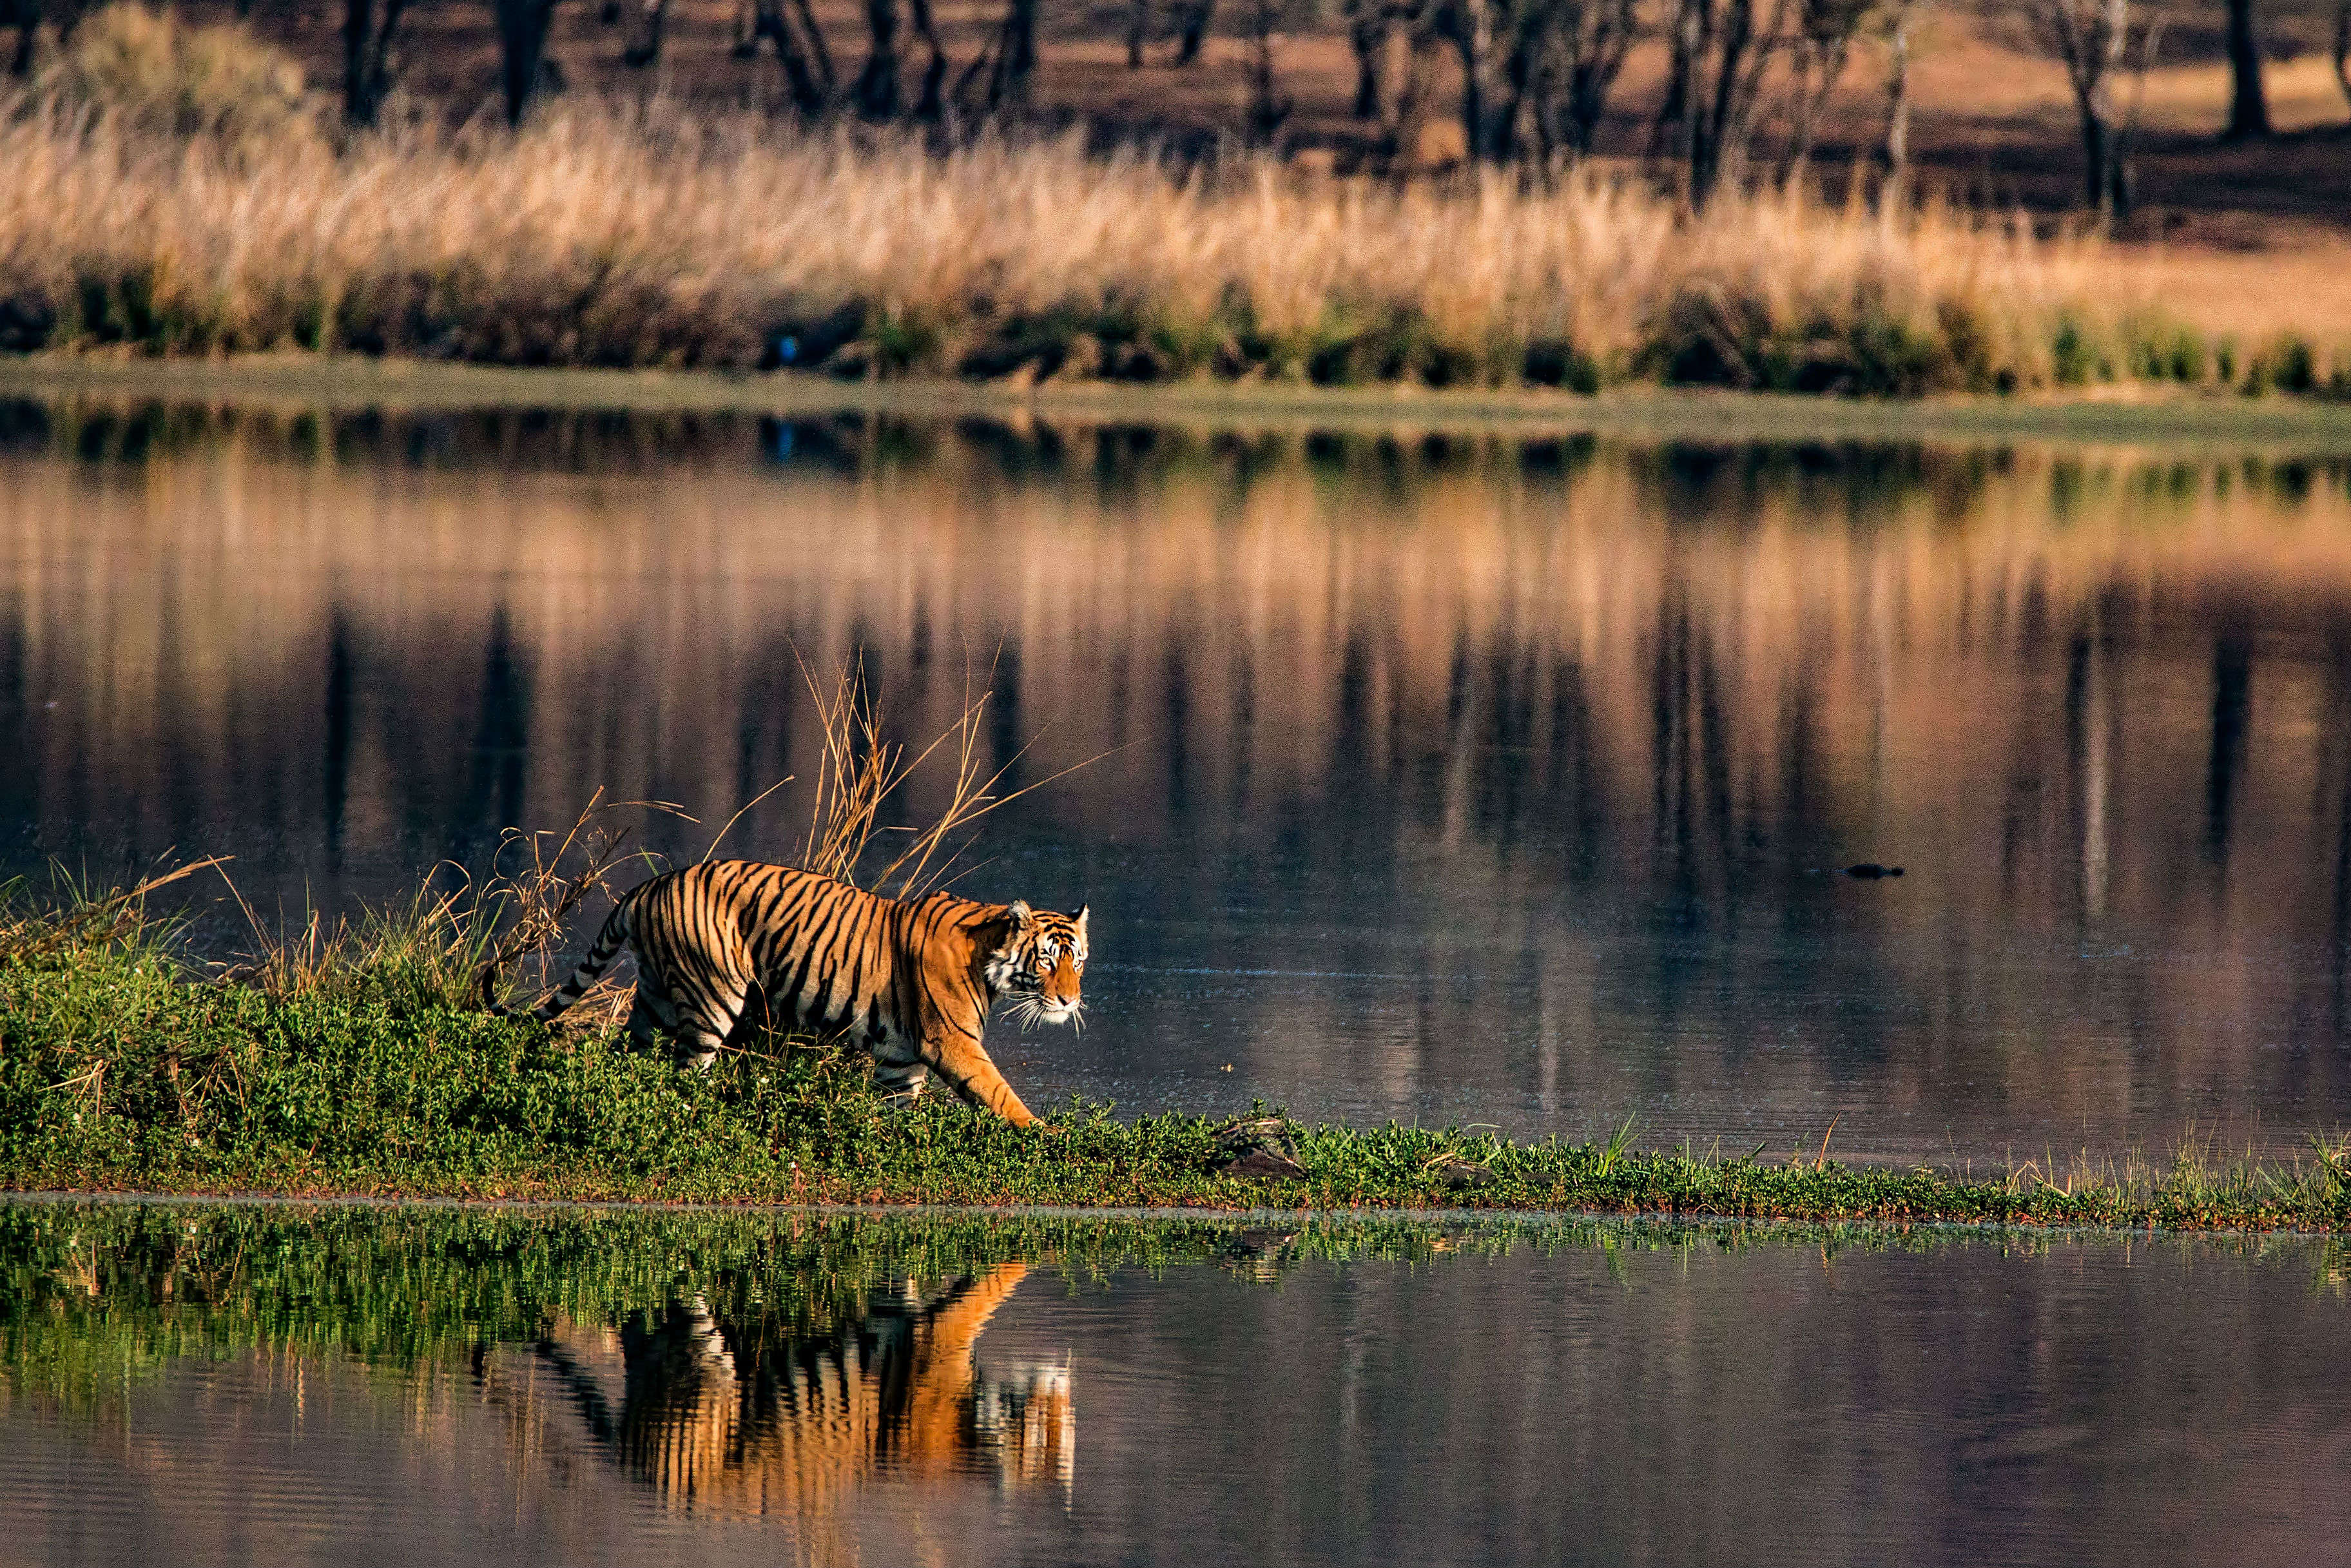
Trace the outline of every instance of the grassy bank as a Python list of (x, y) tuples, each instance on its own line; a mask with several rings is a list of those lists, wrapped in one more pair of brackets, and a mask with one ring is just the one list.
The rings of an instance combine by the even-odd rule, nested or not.
[(1299, 1174), (1261, 1177), (1222, 1170), (1215, 1123), (1179, 1113), (1117, 1120), (1106, 1106), (1071, 1104), (1027, 1132), (937, 1099), (904, 1110), (872, 1097), (857, 1061), (771, 1039), (697, 1075), (632, 1049), (594, 1007), (571, 1033), (486, 1014), (471, 1001), (475, 936), (441, 912), (309, 936), (245, 967), (207, 977), (181, 959), (136, 901), (112, 898), (43, 912), (19, 905), (0, 946), (0, 1182), (16, 1188), (784, 1202), (1565, 1209), (1821, 1220), (2335, 1229), (2351, 1223), (2351, 1158), (2332, 1148), (2284, 1164), (2181, 1156), (2048, 1170), (2032, 1164), (1988, 1175), (1846, 1165), (1815, 1151), (1642, 1150), (1629, 1134), (1600, 1144), (1523, 1143), (1456, 1130), (1289, 1125), (1269, 1141), (1294, 1154)]
[[(528, 1354), (566, 1334), (591, 1343), (616, 1328), (659, 1391), (664, 1340), (715, 1319), (740, 1358), (759, 1350), (782, 1362), (905, 1320), (908, 1298), (935, 1301), (955, 1285), (1013, 1267), (1054, 1271), (1053, 1291), (1081, 1288), (1123, 1269), (1221, 1268), (1245, 1287), (1275, 1287), (1303, 1264), (1394, 1261), (1426, 1268), (1449, 1260), (1598, 1252), (1616, 1267), (1628, 1255), (1801, 1245), (1830, 1257), (1971, 1247), (2032, 1256), (2085, 1243), (2035, 1233), (1980, 1237), (1864, 1226), (1698, 1225), (1601, 1218), (1307, 1217), (1290, 1224), (1203, 1216), (732, 1213), (699, 1210), (66, 1201), (0, 1202), (0, 1391), (40, 1396), (78, 1413), (110, 1408), (183, 1357), (223, 1358), (258, 1352), (349, 1357), (384, 1370), (446, 1369), (477, 1376), (485, 1351), (505, 1345)], [(2309, 1268), (2315, 1288), (2341, 1293), (2344, 1242), (2179, 1241), (2182, 1258), (2248, 1253)]]
[(201, 355), (287, 349), (533, 366), (791, 368), (862, 380), (919, 374), (994, 382), (1252, 382), (1592, 390), (1634, 383), (1894, 396), (2141, 383), (2228, 392), (2351, 396), (2351, 349), (2339, 322), (2280, 316), (2257, 341), (2220, 334), (2164, 307), (2152, 275), (2113, 248), (1939, 206), (1824, 204), (1801, 193), (1719, 199), (1698, 220), (1640, 180), (1591, 175), (1533, 186), (1497, 174), (1403, 185), (1305, 176), (1274, 162), (1239, 159), (1185, 171), (1138, 154), (1089, 157), (1073, 142), (979, 141), (943, 153), (886, 133), (794, 135), (762, 119), (694, 120), (674, 110), (582, 108), (548, 115), (520, 132), (402, 133), (335, 143), (293, 106), (257, 120), (249, 91), (193, 116), (166, 82), (15, 100), (0, 117), (0, 348)]
[(922, 376), (849, 382), (819, 374), (492, 366), (300, 352), (165, 358), (60, 352), (0, 357), (0, 393), (82, 413), (131, 414), (159, 408), (263, 411), (298, 423), (345, 416), (533, 411), (649, 415), (742, 414), (799, 419), (869, 415), (918, 421), (964, 419), (1305, 434), (1478, 432), (1539, 439), (1591, 434), (1646, 441), (2128, 442), (2340, 450), (2351, 437), (2351, 400), (2216, 397), (2180, 388), (2134, 387), (2019, 396), (1955, 394), (1917, 400), (1823, 399), (1761, 392), (1626, 387), (1583, 397), (1539, 387), (1427, 389), (1203, 380), (1152, 384), (1065, 381), (1032, 385)]

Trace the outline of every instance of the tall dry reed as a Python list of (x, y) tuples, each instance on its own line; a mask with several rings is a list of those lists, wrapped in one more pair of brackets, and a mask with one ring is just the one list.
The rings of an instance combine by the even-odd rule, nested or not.
[(2109, 251), (2088, 239), (2036, 239), (2015, 225), (1938, 207), (1829, 205), (1801, 194), (1719, 200), (1697, 222), (1638, 183), (1593, 175), (1531, 192), (1499, 175), (1409, 186), (1304, 179), (1265, 161), (1179, 172), (1136, 153), (1090, 158), (1071, 141), (1020, 145), (991, 139), (941, 155), (908, 141), (590, 107), (549, 115), (523, 131), (369, 138), (340, 150), (318, 136), (238, 140), (161, 134), (120, 115), (20, 100), (0, 125), (0, 349), (125, 344), (161, 353), (313, 348), (527, 364), (822, 367), (841, 374), (1085, 375), (1151, 380), (1189, 374), (1497, 384), (1528, 380), (1587, 389), (1621, 378), (1862, 392), (2022, 388), (2131, 375), (2311, 387), (2351, 376), (2351, 361), (2310, 342), (2283, 350), (2207, 342), (2188, 324), (2163, 324)]

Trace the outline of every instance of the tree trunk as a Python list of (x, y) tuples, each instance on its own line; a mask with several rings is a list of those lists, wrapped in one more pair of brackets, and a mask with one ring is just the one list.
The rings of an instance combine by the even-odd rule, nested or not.
[(813, 14), (810, 0), (793, 0), (800, 26), (803, 47), (811, 63), (823, 97), (823, 107), (830, 108), (834, 99), (838, 85), (838, 78), (822, 30)]
[(631, 37), (623, 50), (623, 64), (633, 68), (644, 68), (656, 63), (660, 57), (664, 39), (667, 0), (627, 0), (632, 11)]
[(358, 129), (373, 126), (389, 87), (389, 53), (405, 0), (382, 0), (380, 13), (377, 0), (347, 0), (344, 32), (345, 52), (345, 118), (348, 124)]
[(2232, 85), (2231, 109), (2225, 137), (2233, 140), (2269, 136), (2272, 130), (2263, 91), (2262, 61), (2254, 26), (2253, 0), (2227, 0), (2227, 39)]
[(866, 0), (865, 10), (871, 43), (867, 59), (853, 90), (859, 110), (870, 120), (895, 119), (901, 110), (900, 66), (897, 44), (900, 19), (897, 0)]
[(10, 74), (20, 78), (29, 77), (34, 57), (37, 29), (41, 16), (37, 0), (16, 0), (0, 18), (13, 22), (18, 31), (17, 46), (10, 68)]
[(1908, 53), (1911, 12), (1906, 5), (1896, 16), (1891, 41), (1891, 59), (1887, 89), (1888, 107), (1881, 158), (1889, 179), (1897, 183), (1907, 175), (1910, 114)]
[(1151, 13), (1150, 0), (1130, 0), (1127, 37), (1127, 62), (1129, 69), (1140, 69), (1144, 63), (1144, 47), (1149, 30)]
[(1606, 109), (1608, 98), (1639, 30), (1638, 0), (1586, 0), (1573, 12), (1573, 51), (1568, 72), (1563, 130), (1572, 151), (1578, 158), (1589, 153)]
[(946, 117), (946, 102), (943, 88), (948, 60), (937, 33), (930, 0), (909, 0), (914, 31), (928, 51), (914, 111), (917, 117), (928, 120), (943, 120)]
[(1251, 146), (1272, 147), (1291, 107), (1277, 96), (1271, 40), (1280, 19), (1280, 0), (1256, 0), (1251, 16), (1252, 54), (1249, 74), (1250, 98), (1247, 119), (1247, 133)]
[(1784, 186), (1796, 184), (1804, 179), (1820, 120), (1849, 58), (1850, 35), (1842, 37), (1805, 39), (1799, 44), (1794, 82), (1790, 93), (1792, 123), (1789, 146), (1781, 181)]
[(1024, 101), (1036, 61), (1036, 28), (1038, 0), (1008, 0), (1007, 11), (1001, 26), (986, 100), (990, 109)]
[(1723, 176), (1741, 162), (1746, 145), (1750, 105), (1775, 39), (1757, 39), (1754, 25), (1754, 0), (1725, 0), (1719, 22), (1711, 5), (1686, 8), (1684, 41), (1690, 62), (1685, 118), (1688, 195), (1693, 210), (1703, 210)]
[(502, 78), (509, 125), (519, 126), (537, 86), (543, 61), (545, 46), (555, 0), (496, 0), (496, 22), (502, 54)]
[(2114, 136), (2101, 105), (2085, 98), (2080, 103), (2088, 202), (2105, 219), (2114, 217), (2116, 183), (2111, 166), (2114, 152)]
[(1382, 0), (1353, 0), (1349, 6), (1349, 39), (1356, 63), (1356, 85), (1352, 109), (1353, 118), (1377, 121), (1383, 115), (1381, 68), (1385, 49), (1389, 22)]
[(820, 81), (807, 50), (801, 45), (796, 26), (783, 7), (783, 0), (758, 0), (755, 23), (756, 35), (771, 40), (786, 79), (786, 90), (794, 109), (804, 117), (821, 114), (829, 106), (831, 99), (830, 81)]
[(1191, 0), (1179, 14), (1177, 51), (1172, 64), (1178, 67), (1189, 66), (1198, 57), (1213, 18), (1214, 0)]
[(2335, 72), (2347, 102), (2351, 102), (2351, 0), (2338, 0), (2332, 57)]
[(1507, 99), (1500, 76), (1504, 66), (1495, 27), (1496, 0), (1455, 0), (1449, 14), (1449, 30), (1460, 59), (1464, 81), (1460, 109), (1467, 159), (1472, 162), (1499, 161), (1507, 138), (1500, 127), (1499, 111)]
[(1652, 160), (1664, 157), (1673, 144), (1674, 133), (1686, 131), (1694, 40), (1698, 31), (1696, 14), (1707, 0), (1680, 0), (1675, 20), (1669, 30), (1670, 47), (1667, 86), (1651, 125), (1646, 156)]

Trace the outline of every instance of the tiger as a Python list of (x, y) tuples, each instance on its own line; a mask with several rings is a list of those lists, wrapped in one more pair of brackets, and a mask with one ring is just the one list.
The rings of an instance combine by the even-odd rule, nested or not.
[(1030, 1271), (1027, 1263), (1006, 1262), (963, 1276), (898, 1276), (816, 1320), (742, 1306), (743, 1298), (724, 1291), (695, 1294), (611, 1323), (556, 1315), (531, 1352), (555, 1376), (530, 1378), (513, 1397), (555, 1419), (582, 1418), (590, 1443), (624, 1475), (653, 1489), (664, 1505), (736, 1515), (786, 1515), (818, 1545), (807, 1561), (855, 1561), (836, 1538), (854, 1524), (856, 1490), (882, 1476), (934, 1478), (991, 1469), (1002, 1490), (1058, 1484), (1067, 1500), (1073, 1487), (1077, 1421), (1069, 1362), (980, 1361), (981, 1333)]
[(1088, 956), (1088, 907), (1071, 915), (1032, 909), (1025, 901), (992, 905), (936, 892), (909, 901), (888, 898), (825, 875), (779, 864), (730, 859), (655, 875), (622, 896), (573, 976), (533, 1011), (541, 1023), (558, 1019), (594, 984), (624, 945), (633, 949), (640, 967), (628, 1032), (648, 1050), (671, 1036), (685, 1062), (705, 1069), (749, 1017), (855, 1043), (871, 1053), (874, 1085), (886, 1095), (911, 1102), (933, 1073), (964, 1100), (1024, 1127), (1037, 1121), (985, 1051), (981, 1034), (994, 1002), (1009, 998), (1008, 1016), (1018, 1022), (1081, 1023), (1081, 982)]

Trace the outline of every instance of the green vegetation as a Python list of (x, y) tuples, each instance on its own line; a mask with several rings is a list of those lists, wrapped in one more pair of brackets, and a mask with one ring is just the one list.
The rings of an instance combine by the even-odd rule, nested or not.
[(2301, 1161), (2215, 1160), (2190, 1151), (2166, 1164), (2025, 1165), (1990, 1175), (1845, 1165), (1812, 1151), (1782, 1157), (1637, 1148), (1630, 1126), (1602, 1144), (1521, 1143), (1456, 1130), (1290, 1126), (1262, 1143), (1292, 1155), (1302, 1176), (1263, 1177), (1219, 1171), (1215, 1122), (1180, 1113), (1117, 1120), (1109, 1106), (1073, 1103), (1028, 1132), (935, 1097), (910, 1109), (885, 1104), (868, 1090), (860, 1061), (768, 1038), (698, 1074), (635, 1050), (611, 1026), (611, 1009), (584, 1003), (576, 1032), (486, 1014), (473, 1001), (492, 916), (437, 900), (340, 929), (313, 925), (240, 967), (205, 978), (174, 950), (170, 927), (146, 914), (149, 888), (37, 907), (19, 897), (0, 924), (0, 1184), (19, 1188), (823, 1203), (1553, 1209), (1815, 1220), (2336, 1229), (2351, 1225), (2351, 1150), (2316, 1147)]
[[(649, 1326), (684, 1302), (766, 1341), (818, 1341), (859, 1325), (875, 1298), (904, 1283), (977, 1277), (1008, 1262), (1051, 1269), (1075, 1289), (1122, 1268), (1221, 1267), (1249, 1284), (1271, 1285), (1307, 1261), (1427, 1263), (1444, 1255), (1672, 1252), (1802, 1243), (1824, 1255), (1971, 1245), (2036, 1253), (2070, 1243), (2041, 1234), (1985, 1237), (1883, 1228), (1460, 1217), (1436, 1221), (1322, 1215), (1278, 1225), (1207, 1216), (900, 1214), (318, 1204), (225, 1204), (46, 1200), (0, 1202), (0, 1392), (37, 1393), (76, 1409), (103, 1406), (176, 1358), (232, 1356), (257, 1350), (348, 1355), (392, 1372), (466, 1364), (480, 1348), (543, 1340), (558, 1323)], [(2341, 1291), (2343, 1242), (2289, 1243), (2323, 1289)], [(2280, 1243), (2247, 1238), (2226, 1245), (2270, 1255)]]

